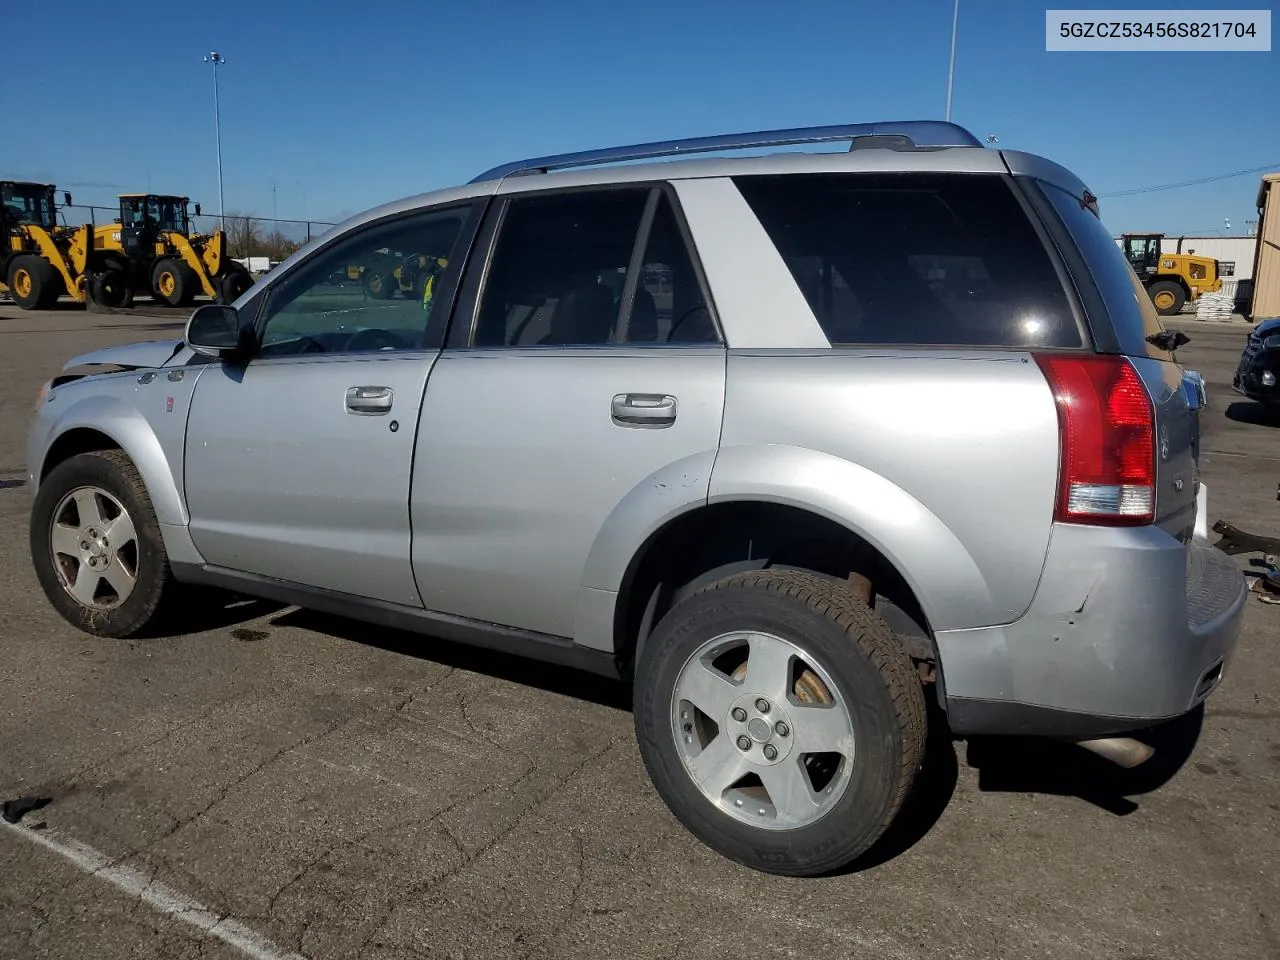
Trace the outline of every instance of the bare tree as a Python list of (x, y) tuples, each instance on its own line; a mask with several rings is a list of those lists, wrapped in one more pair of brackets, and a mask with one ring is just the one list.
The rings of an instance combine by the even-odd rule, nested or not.
[(278, 227), (265, 236), (258, 245), (256, 255), (263, 255), (275, 261), (283, 260), (300, 247), (299, 243), (285, 236)]
[(258, 224), (250, 217), (237, 213), (229, 213), (225, 216), (227, 252), (230, 257), (240, 259), (255, 255), (255, 249), (262, 244), (261, 230)]

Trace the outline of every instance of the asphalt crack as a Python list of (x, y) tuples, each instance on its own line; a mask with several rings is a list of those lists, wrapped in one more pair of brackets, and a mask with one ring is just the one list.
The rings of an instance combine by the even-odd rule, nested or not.
[(300, 739), (279, 749), (255, 765), (251, 769), (222, 786), (208, 803), (195, 812), (179, 818), (169, 827), (146, 843), (138, 852), (146, 851), (172, 836), (185, 827), (207, 815), (214, 808), (227, 799), (231, 792), (286, 756), (298, 750), (327, 738), (339, 729), (353, 722), (363, 714), (353, 714), (330, 723), (321, 730)]
[[(464, 855), (460, 861), (437, 876), (413, 885), (385, 909), (357, 950), (356, 955), (360, 957), (383, 932), (397, 906), (431, 896), (437, 890), (494, 849), (523, 826), (525, 822), (539, 811), (587, 768), (597, 762), (622, 741), (622, 737), (610, 737), (603, 747), (585, 757), (523, 811), (507, 826), (478, 847), (470, 855)], [(507, 786), (513, 788), (527, 776), (528, 771)], [(433, 815), (433, 819), (443, 816), (447, 809)], [(475, 798), (485, 795), (488, 791), (481, 791)]]

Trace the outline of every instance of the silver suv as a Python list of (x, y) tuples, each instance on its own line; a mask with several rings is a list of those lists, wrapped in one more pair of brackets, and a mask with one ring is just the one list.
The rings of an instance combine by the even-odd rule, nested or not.
[[(1128, 765), (1145, 759), (1131, 733), (1193, 710), (1219, 683), (1239, 630), (1247, 590), (1239, 569), (1205, 540), (1206, 492), (1197, 475), (1197, 398), (1174, 354), (1185, 335), (1166, 331), (1080, 180), (1053, 161), (989, 147), (951, 123), (906, 122), (781, 131), (634, 146), (510, 163), (461, 186), (386, 205), (351, 219), (296, 253), (232, 305), (203, 305), (191, 315), (183, 340), (136, 344), (78, 357), (47, 385), (30, 430), (31, 555), (48, 600), (76, 627), (113, 638), (149, 629), (187, 585), (210, 585), (416, 632), (544, 660), (632, 681), (639, 750), (655, 787), (679, 821), (714, 850), (758, 869), (797, 876), (831, 871), (865, 853), (897, 815), (921, 764), (930, 699), (956, 735), (1016, 733), (1071, 739)], [(687, 153), (847, 141), (849, 150), (682, 160)]]

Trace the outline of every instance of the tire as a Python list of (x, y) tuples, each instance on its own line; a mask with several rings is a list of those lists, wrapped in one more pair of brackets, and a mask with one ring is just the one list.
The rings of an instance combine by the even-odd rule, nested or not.
[(133, 305), (134, 293), (128, 274), (120, 269), (109, 268), (96, 274), (92, 281), (93, 300), (100, 305), (111, 308), (125, 308)]
[(232, 304), (249, 289), (253, 286), (254, 281), (250, 273), (243, 268), (237, 266), (228, 270), (218, 283), (220, 302), (224, 304)]
[(199, 277), (189, 265), (175, 258), (165, 258), (157, 262), (152, 272), (151, 287), (154, 298), (171, 306), (180, 307), (189, 305), (194, 299), (201, 286)]
[[(639, 749), (651, 781), (675, 817), (704, 844), (730, 859), (763, 872), (791, 876), (817, 876), (845, 867), (869, 850), (894, 820), (913, 784), (923, 758), (927, 728), (924, 695), (915, 668), (883, 619), (858, 600), (842, 582), (802, 570), (757, 570), (731, 575), (696, 591), (665, 614), (643, 648), (636, 668), (634, 716)], [(795, 674), (765, 673), (763, 681), (750, 673), (753, 659), (767, 669), (769, 652), (787, 657)], [(794, 786), (797, 781), (817, 794), (797, 792), (793, 803), (779, 787), (777, 801), (767, 785)], [(705, 777), (707, 791), (693, 778), (692, 769), (722, 773)], [(717, 713), (707, 724), (708, 710), (689, 708), (695, 696)], [(807, 746), (836, 746), (824, 756), (802, 749)], [(751, 636), (747, 647), (735, 648), (743, 634)], [(709, 656), (715, 660), (715, 673), (705, 668)], [(736, 663), (749, 648), (745, 669)], [(833, 705), (823, 710), (824, 690)]]
[(6, 281), (12, 297), (19, 307), (28, 310), (41, 310), (53, 308), (65, 285), (55, 267), (42, 257), (25, 254), (14, 258), (10, 264)]
[(1148, 294), (1159, 315), (1170, 316), (1179, 314), (1186, 302), (1186, 293), (1180, 284), (1170, 281), (1159, 281), (1148, 287)]
[[(54, 468), (38, 488), (31, 512), (29, 546), (38, 581), (55, 610), (72, 625), (95, 636), (119, 638), (136, 635), (155, 620), (163, 602), (176, 589), (156, 515), (142, 480), (131, 460), (120, 450), (106, 450), (75, 455)], [(126, 517), (132, 529), (121, 525), (120, 517)]]
[(393, 297), (398, 287), (398, 283), (390, 270), (382, 271), (366, 268), (362, 279), (365, 291), (371, 299), (387, 300)]

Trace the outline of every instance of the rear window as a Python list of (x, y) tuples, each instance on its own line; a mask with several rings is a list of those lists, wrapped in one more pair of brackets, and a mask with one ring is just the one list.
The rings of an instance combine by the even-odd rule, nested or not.
[(1041, 239), (1004, 177), (968, 174), (853, 174), (802, 176), (746, 176), (734, 180), (783, 257), (832, 344), (946, 345), (988, 347), (1079, 347), (1084, 343), (1067, 294)]
[(1069, 192), (1043, 181), (1036, 181), (1041, 191), (1050, 202), (1070, 233), (1105, 304), (1116, 334), (1121, 352), (1127, 355), (1168, 359), (1170, 354), (1148, 342), (1146, 337), (1165, 331), (1160, 316), (1123, 252), (1100, 219)]

